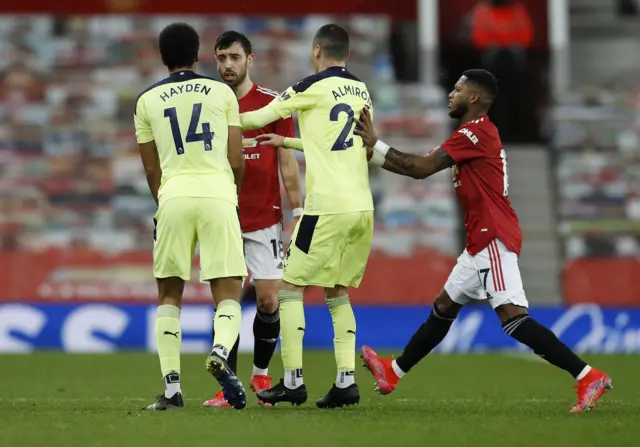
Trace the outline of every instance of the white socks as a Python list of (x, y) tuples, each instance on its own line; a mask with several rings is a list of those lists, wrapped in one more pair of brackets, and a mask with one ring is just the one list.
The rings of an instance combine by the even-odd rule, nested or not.
[(259, 368), (254, 365), (253, 368), (252, 376), (268, 376), (268, 368), (264, 369)]
[(576, 378), (576, 380), (580, 381), (581, 380), (592, 370), (591, 366), (587, 365)]
[(392, 363), (392, 368), (395, 374), (400, 378), (404, 376), (405, 374), (405, 373), (398, 365), (395, 359)]
[(343, 389), (348, 387), (355, 383), (355, 376), (353, 370), (342, 370), (338, 371), (335, 383), (336, 387)]
[(165, 397), (169, 399), (177, 393), (181, 392), (180, 381), (180, 375), (175, 372), (170, 372), (165, 378)]
[(303, 377), (302, 368), (298, 369), (292, 370), (285, 370), (284, 377), (284, 384), (286, 388), (291, 389), (295, 389), (303, 385)]

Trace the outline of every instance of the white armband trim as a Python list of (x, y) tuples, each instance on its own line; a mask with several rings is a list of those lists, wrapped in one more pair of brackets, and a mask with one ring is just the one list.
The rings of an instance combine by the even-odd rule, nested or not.
[(304, 211), (302, 207), (301, 209), (300, 207), (292, 210), (292, 213), (294, 218), (297, 217), (302, 216)]
[(382, 167), (385, 161), (385, 157), (381, 154), (378, 152), (373, 152), (370, 162), (372, 164), (379, 167)]
[(390, 148), (390, 146), (380, 140), (378, 140), (374, 146), (372, 150), (376, 153), (378, 153), (384, 157), (386, 157), (386, 155)]

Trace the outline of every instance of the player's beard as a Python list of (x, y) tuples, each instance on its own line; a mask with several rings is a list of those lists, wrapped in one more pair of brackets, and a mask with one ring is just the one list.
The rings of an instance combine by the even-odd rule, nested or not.
[(460, 119), (467, 113), (469, 109), (468, 104), (456, 104), (454, 108), (452, 108), (449, 112), (449, 116), (452, 118), (456, 119)]
[(240, 73), (232, 72), (236, 76), (228, 80), (226, 79), (224, 75), (225, 72), (220, 72), (221, 76), (225, 83), (226, 83), (235, 88), (242, 84), (245, 79), (247, 75), (247, 71), (245, 68), (244, 72)]

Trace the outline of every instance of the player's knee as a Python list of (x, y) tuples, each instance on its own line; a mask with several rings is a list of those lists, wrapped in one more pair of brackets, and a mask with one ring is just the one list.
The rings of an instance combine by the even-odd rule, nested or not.
[(518, 316), (527, 314), (528, 312), (527, 307), (519, 306), (511, 303), (507, 303), (497, 307), (494, 309), (500, 320), (502, 324)]
[(330, 288), (326, 287), (323, 292), (324, 294), (325, 299), (330, 299), (339, 298), (343, 297), (348, 296), (348, 288), (343, 286), (338, 286), (337, 284), (337, 286)]
[(434, 302), (434, 307), (439, 314), (444, 317), (449, 318), (456, 318), (458, 313), (462, 306), (451, 299), (445, 290), (442, 290), (436, 298)]
[(257, 307), (260, 312), (270, 314), (276, 312), (278, 308), (279, 300), (278, 291), (270, 291), (266, 293), (262, 293), (257, 295)]
[(175, 277), (171, 277), (167, 278), (157, 278), (156, 280), (158, 288), (158, 305), (167, 305), (180, 306), (184, 288), (184, 282), (181, 278)]

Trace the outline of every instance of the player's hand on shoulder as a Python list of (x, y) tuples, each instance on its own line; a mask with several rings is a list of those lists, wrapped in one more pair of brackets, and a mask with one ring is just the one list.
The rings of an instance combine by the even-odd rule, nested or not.
[(260, 142), (262, 145), (267, 146), (284, 147), (285, 137), (275, 134), (263, 134), (256, 137), (256, 140)]
[(356, 125), (354, 130), (354, 134), (361, 137), (364, 145), (368, 148), (373, 148), (378, 140), (378, 138), (375, 132), (372, 121), (370, 112), (368, 107), (364, 107), (361, 112), (359, 118), (355, 119)]

